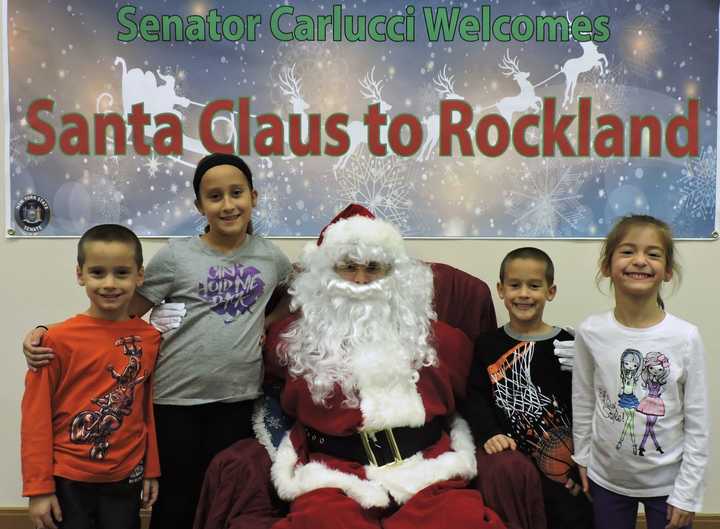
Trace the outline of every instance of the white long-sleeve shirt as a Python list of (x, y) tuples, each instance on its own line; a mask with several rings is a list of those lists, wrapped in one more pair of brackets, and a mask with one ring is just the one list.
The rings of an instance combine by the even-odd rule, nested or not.
[[(669, 496), (668, 503), (683, 510), (698, 512), (701, 508), (704, 489), (704, 476), (708, 458), (709, 415), (704, 362), (704, 348), (697, 327), (668, 313), (660, 323), (648, 328), (628, 328), (618, 323), (611, 311), (589, 317), (579, 325), (576, 338), (576, 357), (573, 372), (573, 420), (575, 461), (588, 469), (588, 477), (602, 487), (622, 495), (640, 497)], [(621, 376), (621, 361), (625, 350), (636, 350), (625, 354), (627, 361)], [(666, 362), (657, 363), (658, 353), (663, 354)], [(632, 358), (641, 359), (638, 367)], [(663, 381), (664, 373), (668, 368), (667, 379)]]

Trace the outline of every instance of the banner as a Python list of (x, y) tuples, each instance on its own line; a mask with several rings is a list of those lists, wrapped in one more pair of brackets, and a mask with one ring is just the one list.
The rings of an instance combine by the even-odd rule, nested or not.
[(124, 223), (142, 236), (179, 236), (197, 233), (205, 224), (195, 209), (192, 181), (195, 164), (207, 152), (230, 151), (247, 159), (259, 197), (252, 219), (256, 232), (273, 236), (314, 236), (347, 202), (359, 202), (414, 237), (531, 238), (602, 238), (617, 217), (632, 212), (652, 214), (671, 223), (678, 238), (711, 238), (717, 227), (718, 1), (661, 2), (614, 0), (503, 0), (456, 3), (376, 1), (333, 3), (316, 0), (284, 2), (148, 1), (124, 4), (81, 0), (4, 0), (6, 91), (6, 224), (8, 236), (76, 236), (95, 223)]

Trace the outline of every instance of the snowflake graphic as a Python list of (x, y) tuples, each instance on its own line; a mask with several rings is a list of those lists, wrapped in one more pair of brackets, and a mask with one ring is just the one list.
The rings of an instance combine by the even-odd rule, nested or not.
[(273, 176), (271, 175), (265, 179), (258, 179), (257, 188), (260, 189), (260, 195), (257, 206), (253, 210), (253, 230), (256, 234), (265, 236), (269, 234), (282, 224), (280, 212), (284, 209), (280, 201), (280, 193), (279, 188), (275, 181), (269, 179)]
[(716, 153), (712, 146), (705, 146), (701, 151), (699, 156), (688, 160), (682, 172), (682, 176), (678, 181), (679, 192), (681, 196), (676, 207), (680, 212), (682, 216), (687, 216), (696, 219), (706, 219), (712, 216), (715, 210), (716, 188), (716, 174), (717, 158)]
[(32, 129), (29, 130), (20, 120), (12, 123), (13, 132), (18, 131), (20, 132), (10, 137), (9, 144), (9, 157), (11, 172), (17, 175), (24, 173), (27, 168), (39, 165), (40, 157), (31, 155), (27, 151), (27, 147), (30, 141), (36, 143), (42, 138)]
[(588, 172), (577, 172), (571, 167), (543, 160), (540, 169), (533, 171), (524, 162), (520, 177), (515, 179), (511, 189), (504, 192), (506, 210), (514, 219), (512, 224), (516, 226), (517, 235), (528, 236), (554, 237), (581, 230), (589, 214), (588, 209), (579, 202), (583, 197), (579, 190), (588, 176)]
[(598, 115), (603, 114), (626, 114), (630, 106), (630, 95), (637, 95), (638, 89), (627, 85), (628, 67), (622, 62), (613, 62), (614, 56), (608, 57), (609, 63), (602, 74), (599, 68), (595, 68), (590, 72), (586, 73), (582, 82), (577, 84), (576, 91), (577, 97), (592, 97), (593, 113)]
[(157, 173), (163, 165), (153, 151), (153, 153), (144, 165), (147, 169), (147, 172), (150, 179), (154, 179), (157, 178)]
[(411, 169), (412, 162), (392, 155), (384, 157), (375, 157), (365, 151), (351, 157), (345, 168), (338, 169), (335, 174), (338, 195), (336, 200), (342, 208), (350, 202), (359, 203), (365, 206), (378, 216), (392, 223), (404, 232), (408, 226), (408, 217), (412, 203), (409, 197), (413, 185), (408, 173)]

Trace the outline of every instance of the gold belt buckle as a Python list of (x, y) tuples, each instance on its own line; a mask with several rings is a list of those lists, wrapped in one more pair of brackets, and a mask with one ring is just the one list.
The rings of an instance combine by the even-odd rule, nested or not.
[[(374, 466), (388, 466), (395, 465), (402, 463), (403, 459), (399, 450), (392, 428), (385, 428), (387, 429), (374, 431), (363, 430), (359, 432), (365, 453), (370, 463)], [(378, 432), (384, 433), (393, 454), (393, 462), (382, 465), (378, 465), (376, 457), (372, 449), (370, 440), (375, 440)]]

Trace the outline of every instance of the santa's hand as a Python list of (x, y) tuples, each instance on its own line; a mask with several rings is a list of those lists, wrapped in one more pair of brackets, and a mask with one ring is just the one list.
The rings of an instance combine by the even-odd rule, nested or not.
[[(573, 340), (561, 341), (557, 339), (553, 341), (555, 356), (558, 358), (562, 371), (572, 371), (574, 363), (575, 353), (575, 341)], [(570, 334), (574, 335), (572, 328), (565, 328)]]
[(187, 312), (184, 303), (164, 303), (154, 307), (150, 314), (149, 321), (159, 332), (164, 333), (172, 329), (178, 328)]

